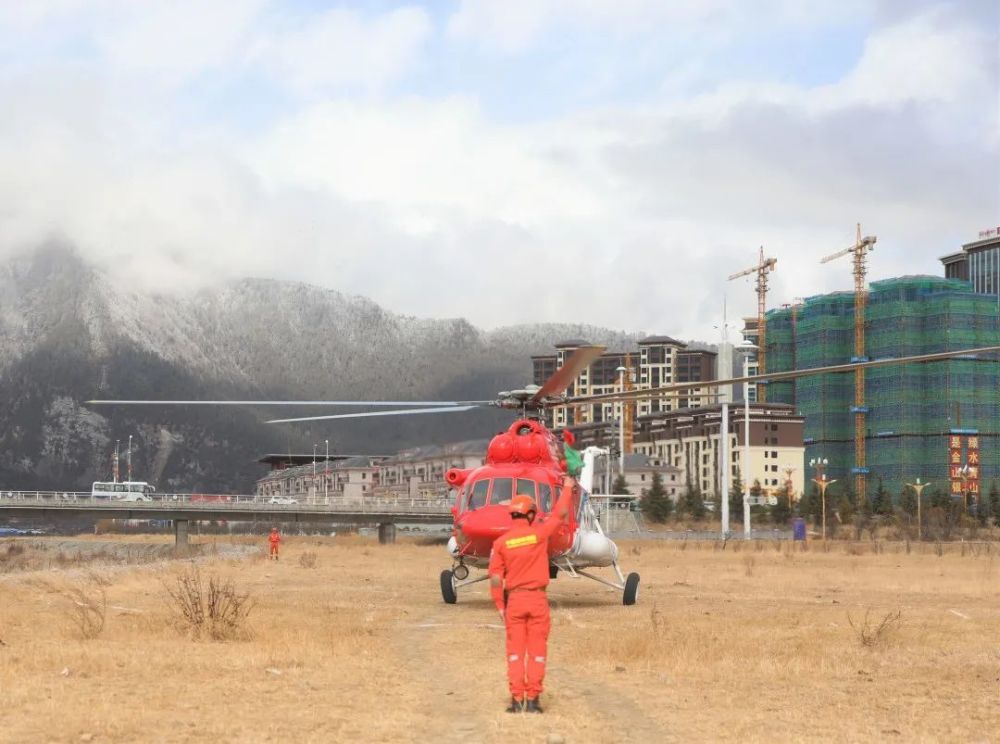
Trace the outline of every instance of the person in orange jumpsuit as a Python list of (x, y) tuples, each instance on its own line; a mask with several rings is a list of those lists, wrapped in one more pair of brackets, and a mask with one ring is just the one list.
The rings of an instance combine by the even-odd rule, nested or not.
[(509, 506), (513, 522), (511, 529), (494, 542), (488, 570), (492, 597), (506, 627), (506, 648), (511, 702), (506, 712), (542, 712), (538, 698), (543, 688), (548, 637), (550, 629), (550, 614), (546, 591), (550, 576), (549, 569), (548, 540), (565, 521), (576, 480), (567, 476), (562, 491), (547, 520), (543, 522), (534, 520), (537, 512), (533, 497), (521, 494), (514, 497)]
[(270, 552), (269, 557), (274, 560), (278, 560), (279, 554), (279, 545), (281, 541), (281, 537), (278, 531), (277, 527), (272, 527), (268, 540), (269, 540)]

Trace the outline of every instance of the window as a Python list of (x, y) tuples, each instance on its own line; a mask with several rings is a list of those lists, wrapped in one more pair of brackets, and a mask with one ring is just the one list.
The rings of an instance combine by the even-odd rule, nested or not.
[(472, 487), (469, 493), (468, 504), (467, 508), (470, 510), (479, 508), (485, 506), (490, 483), (490, 479), (485, 479), (476, 482)]
[(516, 495), (527, 495), (535, 499), (536, 497), (535, 481), (528, 479), (517, 479), (517, 486)]
[(771, 472), (773, 473), (777, 473), (778, 471), (778, 466), (776, 465), (772, 465), (771, 468)]
[(767, 458), (769, 457), (769, 452), (767, 451), (764, 452), (764, 457)]
[(548, 483), (538, 483), (539, 497), (539, 509), (543, 512), (548, 512), (551, 508), (551, 489)]
[(777, 458), (777, 452), (775, 451), (771, 451), (770, 456), (771, 454), (771, 458)]
[[(513, 487), (513, 479), (509, 478), (499, 478), (494, 480), (492, 494), (490, 500), (490, 504), (509, 504), (513, 495), (512, 491)], [(532, 496), (534, 490), (532, 487)]]

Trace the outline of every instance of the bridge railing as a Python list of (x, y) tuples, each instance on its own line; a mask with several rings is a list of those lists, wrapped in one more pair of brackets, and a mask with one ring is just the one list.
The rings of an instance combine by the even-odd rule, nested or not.
[(451, 500), (434, 499), (370, 497), (346, 499), (333, 497), (329, 499), (319, 498), (301, 501), (281, 497), (277, 498), (257, 495), (201, 494), (176, 494), (158, 493), (137, 495), (135, 500), (95, 494), (89, 492), (0, 490), (0, 506), (44, 506), (48, 508), (90, 508), (116, 510), (122, 509), (160, 511), (164, 509), (180, 508), (186, 511), (248, 511), (316, 513), (431, 514), (449, 514)]

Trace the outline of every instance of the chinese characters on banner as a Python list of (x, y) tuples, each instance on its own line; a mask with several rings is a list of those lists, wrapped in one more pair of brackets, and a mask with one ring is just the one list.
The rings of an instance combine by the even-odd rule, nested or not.
[[(980, 491), (980, 465), (979, 438), (976, 434), (965, 437), (952, 434), (949, 438), (949, 465), (951, 484), (950, 494), (955, 497), (962, 497), (966, 491), (974, 503), (978, 503)], [(963, 490), (962, 470), (964, 465), (968, 465), (968, 471)], [(963, 449), (966, 456), (963, 461)]]

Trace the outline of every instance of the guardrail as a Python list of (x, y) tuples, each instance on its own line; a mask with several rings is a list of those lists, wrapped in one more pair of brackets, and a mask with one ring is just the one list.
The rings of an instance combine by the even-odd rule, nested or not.
[(376, 514), (450, 514), (451, 502), (447, 500), (403, 499), (372, 497), (347, 501), (340, 499), (317, 499), (303, 502), (283, 497), (276, 498), (254, 495), (188, 494), (143, 494), (141, 499), (111, 498), (95, 495), (89, 492), (53, 491), (22, 491), (0, 490), (0, 506), (43, 506), (50, 508), (80, 509), (140, 510), (160, 511), (167, 509), (181, 508), (188, 511), (270, 512)]

